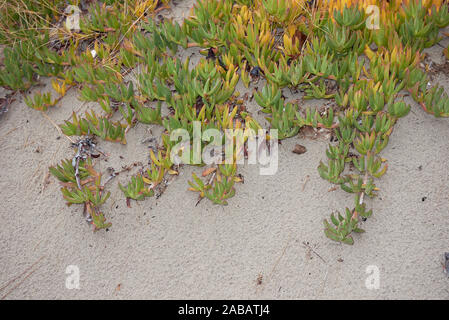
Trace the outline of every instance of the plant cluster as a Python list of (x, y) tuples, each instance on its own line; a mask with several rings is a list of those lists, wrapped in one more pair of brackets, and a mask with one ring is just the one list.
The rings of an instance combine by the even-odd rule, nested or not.
[(96, 171), (92, 165), (92, 157), (98, 157), (101, 152), (97, 149), (95, 143), (89, 138), (85, 138), (72, 145), (77, 148), (77, 152), (73, 159), (62, 160), (61, 164), (49, 168), (50, 172), (59, 180), (62, 186), (61, 191), (68, 205), (77, 204), (84, 204), (84, 216), (87, 222), (94, 225), (94, 230), (103, 229), (110, 227), (112, 223), (107, 223), (103, 213), (99, 211), (99, 207), (110, 197), (110, 192), (105, 193), (103, 184), (101, 186), (101, 174)]
[[(397, 121), (408, 114), (410, 107), (403, 99), (405, 91), (427, 112), (437, 117), (449, 117), (449, 98), (442, 88), (430, 86), (428, 77), (421, 67), (424, 57), (422, 50), (440, 41), (439, 29), (449, 25), (449, 8), (439, 0), (367, 1), (340, 0), (320, 1), (292, 0), (198, 0), (183, 25), (171, 20), (157, 21), (155, 13), (164, 8), (165, 0), (95, 1), (83, 11), (79, 30), (69, 30), (61, 24), (64, 1), (48, 0), (46, 6), (36, 6), (37, 1), (14, 0), (27, 8), (20, 12), (11, 4), (2, 8), (1, 41), (13, 45), (4, 50), (5, 58), (0, 73), (0, 85), (16, 90), (26, 90), (38, 81), (38, 76), (54, 77), (53, 88), (62, 98), (70, 88), (77, 88), (81, 100), (97, 102), (103, 110), (102, 116), (87, 112), (83, 119), (73, 114), (73, 119), (60, 126), (65, 135), (94, 135), (105, 140), (126, 143), (125, 133), (137, 123), (163, 125), (162, 144), (156, 152), (151, 151), (151, 164), (147, 171), (134, 176), (129, 184), (120, 188), (128, 199), (140, 200), (154, 195), (154, 188), (164, 180), (166, 175), (178, 173), (169, 155), (176, 142), (168, 138), (177, 129), (184, 129), (193, 137), (193, 123), (198, 120), (202, 130), (213, 128), (222, 131), (236, 128), (257, 130), (262, 127), (241, 105), (235, 87), (240, 79), (247, 88), (255, 78), (264, 78), (267, 84), (253, 95), (273, 129), (277, 129), (279, 140), (293, 137), (305, 126), (330, 129), (335, 136), (325, 153), (328, 159), (317, 166), (320, 176), (345, 191), (354, 194), (354, 204), (342, 214), (331, 215), (330, 222), (324, 220), (326, 237), (347, 244), (353, 244), (352, 232), (363, 232), (358, 223), (373, 214), (366, 206), (366, 198), (375, 196), (378, 190), (375, 183), (387, 170), (387, 160), (380, 155), (387, 145)], [(92, 217), (99, 217), (97, 209), (108, 197), (103, 195), (98, 176), (86, 159), (78, 164), (80, 183), (77, 186), (74, 166), (68, 160), (50, 170), (66, 186), (62, 190), (64, 198), (70, 203), (84, 203)], [(235, 193), (235, 183), (240, 181), (237, 164), (220, 163), (202, 172), (207, 182), (194, 174), (189, 189), (217, 204), (225, 204)], [(285, 88), (301, 92), (304, 99), (330, 99), (335, 103), (322, 112), (303, 107), (300, 103), (287, 101), (283, 94)], [(49, 94), (37, 94), (25, 101), (32, 108), (43, 111), (56, 103)], [(180, 50), (195, 47), (205, 56), (194, 67), (188, 58), (181, 60), (177, 54)], [(125, 80), (125, 75), (139, 69), (135, 82)], [(374, 4), (379, 10), (379, 16), (369, 15), (367, 9)], [(161, 106), (166, 106), (170, 112), (162, 117)], [(87, 179), (96, 182), (88, 187), (81, 183)], [(110, 120), (116, 113), (123, 119), (117, 122)], [(234, 161), (241, 151), (236, 147)], [(367, 21), (373, 22), (376, 26), (368, 27)], [(98, 227), (104, 226), (101, 218)]]

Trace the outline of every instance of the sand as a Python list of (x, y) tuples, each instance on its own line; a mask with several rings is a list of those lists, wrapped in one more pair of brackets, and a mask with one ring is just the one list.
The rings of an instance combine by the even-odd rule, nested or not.
[[(328, 137), (323, 134), (315, 138), (299, 136), (285, 140), (279, 147), (279, 170), (274, 176), (260, 176), (257, 165), (246, 165), (238, 170), (244, 177), (244, 183), (237, 186), (236, 196), (224, 208), (203, 200), (196, 207), (197, 195), (187, 190), (191, 172), (202, 172), (197, 168), (184, 166), (160, 198), (131, 203), (132, 208), (127, 208), (125, 198), (116, 183), (126, 183), (139, 167), (117, 177), (107, 185), (112, 195), (102, 209), (113, 224), (109, 231), (93, 232), (83, 219), (80, 206), (67, 207), (60, 193), (58, 181), (48, 174), (48, 167), (74, 155), (69, 142), (61, 135), (49, 119), (27, 107), (18, 93), (8, 111), (0, 119), (0, 297), (10, 299), (304, 299), (449, 299), (449, 281), (441, 265), (443, 253), (449, 251), (449, 121), (426, 114), (413, 101), (411, 113), (396, 125), (388, 146), (383, 153), (389, 164), (389, 172), (377, 183), (380, 188), (379, 197), (366, 202), (375, 214), (362, 225), (367, 233), (355, 237), (355, 244), (351, 246), (335, 243), (325, 237), (322, 230), (322, 222), (332, 211), (352, 205), (353, 197), (340, 190), (330, 191), (332, 185), (320, 178), (316, 169), (320, 160), (324, 160)], [(148, 163), (148, 137), (159, 136), (160, 128), (139, 124), (128, 133), (126, 146), (100, 141), (98, 145), (110, 154), (107, 160), (97, 161), (97, 168), (104, 173), (109, 166), (117, 169), (135, 162)], [(80, 112), (96, 106), (78, 101), (76, 91), (71, 91), (56, 107), (47, 112), (49, 118), (59, 124), (70, 117), (72, 111)], [(79, 267), (79, 289), (66, 288), (67, 266)], [(370, 265), (379, 271), (378, 289), (366, 285)], [(443, 63), (441, 45), (426, 50), (436, 63)], [(435, 77), (434, 82), (442, 84), (449, 91), (447, 75), (443, 72)], [(300, 155), (291, 153), (297, 143), (306, 146), (307, 152)], [(176, 7), (174, 13), (179, 17), (187, 12), (186, 7)], [(42, 91), (49, 90), (48, 80), (44, 80), (46, 87), (37, 88)], [(449, 40), (443, 40), (441, 44), (446, 47)], [(251, 109), (256, 114), (257, 107), (252, 104)]]

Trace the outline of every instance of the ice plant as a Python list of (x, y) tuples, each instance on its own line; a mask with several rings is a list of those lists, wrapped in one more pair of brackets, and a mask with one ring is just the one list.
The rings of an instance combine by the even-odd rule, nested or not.
[[(104, 140), (126, 143), (126, 133), (138, 123), (163, 126), (162, 143), (149, 154), (150, 162), (146, 169), (133, 177), (128, 185), (119, 185), (127, 199), (142, 200), (153, 195), (169, 176), (177, 173), (178, 168), (169, 155), (177, 143), (169, 138), (177, 130), (185, 130), (190, 137), (187, 143), (193, 150), (194, 123), (198, 123), (201, 130), (216, 129), (223, 133), (227, 129), (258, 130), (263, 128), (245, 108), (247, 100), (234, 90), (240, 80), (246, 88), (255, 89), (254, 98), (273, 130), (277, 128), (279, 140), (294, 137), (303, 127), (326, 128), (334, 137), (325, 152), (327, 159), (318, 164), (318, 175), (354, 195), (354, 202), (342, 213), (332, 213), (329, 220), (324, 221), (326, 237), (347, 244), (354, 243), (353, 234), (362, 232), (359, 223), (372, 215), (372, 210), (367, 208), (367, 198), (374, 197), (379, 190), (375, 182), (387, 172), (388, 164), (382, 153), (391, 138), (396, 123), (409, 113), (412, 106), (403, 101), (403, 93), (408, 92), (425, 111), (437, 117), (449, 117), (449, 98), (442, 88), (432, 85), (421, 66), (424, 60), (423, 50), (441, 41), (439, 30), (449, 24), (449, 7), (440, 0), (377, 1), (333, 0), (312, 1), (300, 0), (198, 0), (182, 24), (168, 19), (159, 22), (155, 14), (166, 7), (168, 1), (107, 1), (90, 5), (82, 16), (79, 31), (53, 24), (64, 12), (64, 1), (52, 0), (53, 10), (37, 5), (37, 0), (22, 1), (27, 6), (20, 12), (14, 0), (1, 8), (0, 41), (11, 45), (4, 50), (4, 59), (0, 74), (0, 85), (10, 89), (24, 91), (39, 82), (39, 77), (54, 77), (53, 88), (61, 98), (72, 88), (78, 90), (80, 100), (98, 103), (103, 113), (86, 112), (83, 118), (75, 114), (60, 127), (67, 136), (96, 136)], [(92, 155), (86, 153), (73, 164), (68, 160), (50, 170), (64, 185), (63, 196), (70, 203), (85, 203), (85, 209), (98, 228), (107, 226), (98, 208), (107, 198), (88, 159)], [(189, 189), (214, 203), (225, 205), (236, 192), (236, 182), (241, 181), (238, 174), (237, 156), (249, 143), (246, 136), (242, 149), (232, 149), (234, 164), (220, 162), (203, 170), (204, 180), (194, 173)], [(25, 100), (30, 107), (44, 111), (55, 102), (48, 94), (38, 94)], [(333, 101), (319, 110), (303, 107), (303, 99), (329, 100)], [(194, 66), (188, 58), (182, 60), (178, 53), (186, 49), (195, 50), (203, 56)], [(295, 101), (290, 101), (283, 96), (286, 88), (300, 93)], [(202, 159), (195, 163), (195, 153), (186, 151), (183, 157), (198, 166), (204, 166)], [(265, 79), (264, 83), (254, 86), (259, 79)], [(200, 141), (201, 151), (207, 142)], [(126, 77), (132, 72), (132, 81)]]

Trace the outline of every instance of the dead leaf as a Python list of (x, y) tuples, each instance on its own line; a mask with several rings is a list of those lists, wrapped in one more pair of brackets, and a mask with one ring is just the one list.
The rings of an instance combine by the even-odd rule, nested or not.
[(292, 151), (293, 153), (298, 154), (299, 154), (299, 155), (304, 153), (308, 151), (307, 150), (306, 147), (302, 146), (304, 145), (296, 144), (294, 149)]

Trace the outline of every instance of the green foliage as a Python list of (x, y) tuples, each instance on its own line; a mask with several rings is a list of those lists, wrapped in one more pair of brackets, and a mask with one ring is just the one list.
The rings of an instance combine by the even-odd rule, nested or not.
[(141, 107), (139, 106), (136, 108), (137, 112), (137, 120), (142, 123), (149, 124), (162, 124), (161, 109), (161, 103), (158, 103), (156, 107), (157, 108), (145, 107)]
[(104, 229), (110, 227), (112, 223), (107, 223), (105, 218), (98, 208), (106, 202), (110, 195), (110, 192), (104, 193), (101, 183), (101, 174), (97, 173), (93, 168), (90, 156), (86, 156), (87, 160), (82, 160), (76, 161), (76, 157), (72, 160), (64, 160), (59, 164), (49, 168), (50, 173), (56, 177), (62, 185), (61, 192), (68, 205), (77, 204), (83, 204), (87, 213), (86, 218), (87, 222), (94, 224), (95, 230)]
[(353, 245), (354, 241), (351, 235), (352, 232), (359, 233), (363, 233), (365, 230), (358, 228), (358, 220), (353, 215), (350, 210), (346, 207), (346, 215), (342, 216), (339, 212), (336, 217), (333, 212), (330, 218), (333, 225), (326, 220), (324, 220), (325, 232), (326, 236), (335, 241), (341, 242), (346, 244)]
[[(55, 166), (49, 168), (50, 173), (54, 175), (58, 180), (64, 183), (69, 182), (76, 183), (75, 170), (72, 164), (72, 161), (68, 159), (62, 160), (60, 166), (59, 164)], [(82, 181), (89, 176), (89, 172), (85, 167), (85, 163), (83, 160), (79, 165), (79, 176)], [(89, 165), (91, 163), (86, 163)]]
[(235, 195), (235, 190), (234, 185), (236, 181), (240, 181), (240, 179), (236, 177), (236, 164), (218, 164), (218, 169), (214, 172), (213, 179), (210, 183), (206, 184), (194, 173), (192, 173), (193, 181), (188, 181), (190, 186), (189, 190), (199, 192), (200, 198), (206, 197), (214, 203), (222, 205), (226, 205), (228, 204), (227, 200)]
[[(319, 163), (318, 170), (321, 177), (354, 195), (355, 205), (353, 210), (346, 209), (345, 215), (330, 215), (331, 223), (325, 221), (325, 233), (330, 239), (349, 244), (354, 242), (352, 233), (361, 232), (358, 219), (371, 217), (372, 211), (366, 209), (366, 198), (375, 196), (378, 190), (374, 182), (386, 173), (388, 166), (381, 154), (386, 147), (397, 121), (409, 113), (412, 106), (403, 101), (403, 91), (408, 91), (416, 102), (427, 112), (437, 117), (449, 117), (449, 98), (442, 88), (430, 86), (428, 77), (421, 67), (424, 57), (422, 50), (440, 41), (439, 29), (449, 25), (448, 5), (430, 1), (389, 1), (389, 5), (377, 0), (382, 9), (379, 30), (366, 28), (367, 15), (361, 2), (322, 1), (316, 3), (316, 8), (300, 1), (272, 0), (219, 1), (215, 0), (199, 0), (183, 24), (167, 19), (160, 23), (153, 16), (167, 1), (111, 1), (91, 3), (81, 18), (80, 30), (68, 30), (54, 25), (63, 15), (65, 1), (48, 0), (45, 6), (34, 0), (13, 0), (1, 7), (0, 42), (7, 44), (0, 72), (0, 85), (9, 89), (25, 91), (38, 82), (40, 77), (56, 77), (51, 84), (60, 97), (53, 100), (49, 92), (25, 98), (26, 105), (44, 112), (74, 86), (79, 90), (79, 100), (98, 103), (104, 113), (86, 112), (84, 117), (73, 114), (72, 120), (61, 125), (62, 132), (68, 136), (96, 136), (104, 140), (126, 143), (125, 133), (138, 123), (164, 126), (163, 145), (150, 152), (151, 162), (145, 172), (132, 177), (128, 185), (119, 187), (128, 199), (141, 200), (154, 195), (154, 188), (163, 184), (168, 175), (177, 173), (169, 155), (175, 142), (168, 139), (176, 129), (185, 129), (192, 137), (194, 121), (199, 121), (202, 130), (214, 128), (223, 132), (227, 129), (262, 129), (245, 107), (246, 102), (235, 89), (239, 80), (248, 88), (261, 79), (265, 82), (255, 89), (254, 98), (273, 130), (277, 128), (279, 140), (293, 137), (305, 126), (330, 130), (335, 137), (325, 152), (327, 159)], [(99, 208), (108, 199), (90, 162), (90, 154), (78, 155), (77, 162), (67, 160), (49, 169), (63, 184), (62, 194), (69, 203), (83, 203), (97, 229), (109, 226)], [(239, 181), (236, 164), (218, 163), (206, 175), (209, 182), (204, 182), (194, 173), (189, 189), (214, 203), (224, 205), (235, 193), (235, 183)], [(288, 89), (301, 92), (302, 99), (334, 100), (336, 104), (314, 109), (304, 107), (300, 100), (288, 101), (283, 94)], [(179, 59), (178, 50), (197, 47), (205, 57), (193, 66), (189, 58)], [(125, 80), (131, 71), (135, 81)], [(236, 147), (232, 152), (236, 163), (238, 151)], [(163, 105), (169, 111), (167, 115), (161, 113)]]
[(33, 99), (29, 97), (30, 96), (25, 97), (25, 103), (31, 108), (40, 111), (46, 111), (50, 106), (54, 106), (57, 102), (57, 100), (52, 100), (50, 91), (49, 92), (41, 94), (42, 93), (37, 93), (35, 94)]
[(434, 87), (428, 90), (421, 103), (425, 111), (432, 114), (436, 117), (449, 117), (449, 99), (447, 93), (444, 92), (443, 88)]
[(25, 90), (29, 88), (33, 83), (33, 78), (34, 72), (31, 64), (23, 60), (18, 51), (7, 47), (3, 49), (4, 58), (3, 63), (4, 67), (0, 69), (0, 85), (8, 88), (14, 90)]
[(85, 186), (82, 190), (76, 189), (72, 191), (66, 188), (62, 188), (61, 191), (65, 200), (71, 204), (79, 204), (87, 202), (91, 202), (95, 206), (100, 206), (109, 198), (110, 194), (109, 192), (103, 196), (101, 195), (99, 189), (96, 189), (95, 194), (86, 187)]

